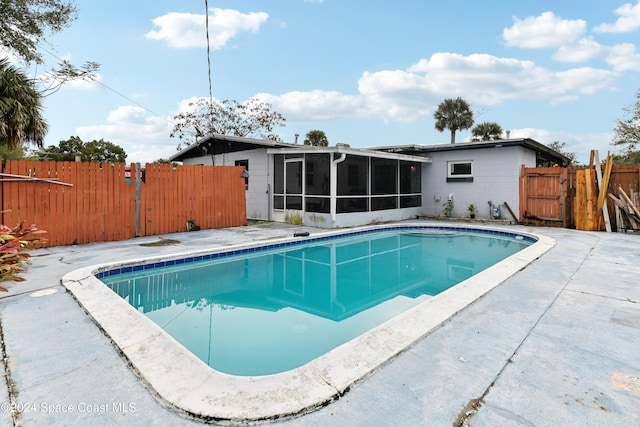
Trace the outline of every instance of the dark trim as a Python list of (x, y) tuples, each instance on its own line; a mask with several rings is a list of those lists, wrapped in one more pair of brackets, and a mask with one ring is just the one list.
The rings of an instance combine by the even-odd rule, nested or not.
[(473, 177), (466, 177), (454, 178), (448, 177), (446, 180), (446, 182), (473, 182)]
[(404, 145), (381, 147), (371, 147), (370, 149), (410, 155), (427, 155), (438, 152), (464, 150), (485, 149), (494, 148), (499, 149), (519, 146), (531, 149), (536, 153), (537, 162), (543, 160), (547, 160), (564, 165), (568, 164), (569, 160), (567, 157), (532, 139), (528, 138), (515, 138), (513, 139), (504, 139), (488, 141), (464, 142), (453, 144), (421, 145)]

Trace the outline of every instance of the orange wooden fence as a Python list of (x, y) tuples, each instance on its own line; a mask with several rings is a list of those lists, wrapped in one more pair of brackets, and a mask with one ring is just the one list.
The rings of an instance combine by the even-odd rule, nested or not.
[(2, 208), (2, 223), (10, 227), (24, 221), (27, 225), (34, 224), (40, 229), (47, 231), (47, 242), (39, 246), (52, 246), (122, 240), (138, 236), (149, 236), (186, 230), (186, 221), (192, 221), (202, 229), (207, 229), (246, 225), (245, 179), (240, 176), (243, 167), (179, 166), (174, 169), (171, 165), (147, 164), (143, 174), (137, 173), (136, 165), (102, 163), (8, 160), (0, 177), (0, 197)]
[[(561, 226), (571, 228), (587, 229), (584, 224), (591, 224), (597, 216), (595, 205), (596, 200), (593, 195), (597, 193), (595, 166), (571, 166), (567, 168), (527, 168), (523, 166), (521, 171), (520, 202), (520, 220), (525, 224), (549, 226)], [(617, 194), (618, 187), (622, 188), (629, 194), (638, 193), (640, 186), (640, 164), (613, 164), (607, 192)], [(615, 224), (615, 210), (611, 201), (608, 197), (606, 200), (611, 224)], [(603, 164), (598, 166), (604, 168)]]
[(569, 223), (566, 206), (567, 180), (567, 169), (558, 167), (538, 168), (527, 168), (523, 165), (521, 170), (520, 187), (520, 221), (526, 224), (563, 227), (567, 227)]

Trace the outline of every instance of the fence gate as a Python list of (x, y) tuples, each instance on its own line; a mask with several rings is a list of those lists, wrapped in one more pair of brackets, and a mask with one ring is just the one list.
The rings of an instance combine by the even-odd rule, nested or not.
[(520, 220), (523, 224), (547, 226), (567, 227), (569, 223), (568, 219), (571, 215), (571, 210), (567, 203), (567, 191), (568, 173), (566, 168), (557, 167), (543, 168), (527, 168), (522, 165), (520, 180)]

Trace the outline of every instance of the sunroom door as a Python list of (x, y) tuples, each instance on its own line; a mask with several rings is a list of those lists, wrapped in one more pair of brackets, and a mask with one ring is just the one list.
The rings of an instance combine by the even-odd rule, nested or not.
[(298, 159), (285, 160), (285, 208), (288, 210), (294, 210), (303, 211), (303, 191), (304, 185), (303, 181), (304, 177), (304, 163), (302, 158)]

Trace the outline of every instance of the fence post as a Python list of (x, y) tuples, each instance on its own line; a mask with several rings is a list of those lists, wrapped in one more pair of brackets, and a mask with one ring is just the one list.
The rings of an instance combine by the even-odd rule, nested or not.
[(520, 180), (519, 185), (520, 183), (519, 190), (519, 218), (518, 218), (521, 223), (524, 223), (524, 217), (526, 209), (527, 191), (528, 182), (526, 174), (525, 165), (521, 164)]
[(140, 163), (135, 163), (135, 182), (134, 180), (135, 187), (135, 237), (140, 237), (141, 233), (141, 184), (142, 176), (140, 168)]

